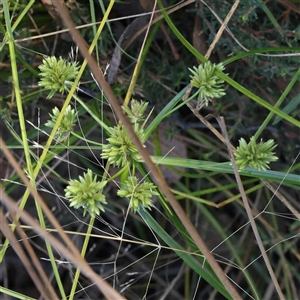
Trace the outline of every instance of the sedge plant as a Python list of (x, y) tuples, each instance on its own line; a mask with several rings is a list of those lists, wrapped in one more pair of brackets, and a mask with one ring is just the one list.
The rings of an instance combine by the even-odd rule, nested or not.
[[(106, 203), (105, 198), (102, 192), (108, 181), (98, 181), (97, 176), (93, 177), (93, 172), (89, 169), (84, 175), (79, 177), (79, 180), (70, 180), (67, 187), (65, 196), (70, 201), (70, 206), (76, 209), (83, 207), (85, 216), (88, 211), (93, 216), (99, 215), (101, 211), (105, 211), (104, 207)], [(135, 146), (128, 135), (123, 125), (119, 124), (108, 129), (108, 133), (107, 144), (103, 144), (101, 157), (107, 160), (108, 164), (121, 168), (128, 166), (129, 169), (134, 163), (141, 158)], [(72, 80), (76, 77), (78, 70), (78, 63), (70, 63), (62, 58), (48, 57), (43, 60), (43, 64), (39, 68), (41, 71), (40, 75), (41, 79), (39, 85), (46, 89), (51, 89), (47, 98), (53, 97), (56, 92), (64, 93), (73, 84)], [(149, 182), (142, 183), (138, 184), (138, 178), (134, 176), (130, 176), (124, 183), (124, 187), (117, 192), (120, 197), (127, 197), (130, 201), (130, 206), (133, 212), (137, 212), (141, 208), (150, 208), (152, 205), (151, 197), (158, 194), (155, 190), (155, 186)], [(136, 133), (142, 142), (145, 142), (144, 130), (145, 122), (145, 112), (149, 103), (133, 99), (130, 107), (124, 105), (123, 110), (128, 116)], [(54, 138), (58, 144), (59, 143), (66, 141), (71, 133), (77, 117), (76, 111), (68, 106), (64, 114)], [(56, 106), (50, 115), (51, 119), (45, 125), (50, 128), (53, 128), (57, 121), (60, 111)], [(134, 174), (134, 169), (132, 169), (130, 174)]]
[[(76, 111), (75, 106), (68, 103), (64, 109), (55, 108), (49, 113), (50, 119), (45, 125), (52, 130), (58, 124), (56, 132), (52, 137), (55, 141), (51, 145), (45, 161), (40, 164), (47, 167), (50, 160), (63, 149), (76, 149), (72, 141), (80, 139), (89, 145), (91, 151), (93, 146), (102, 153), (96, 157), (108, 162), (102, 175), (94, 166), (87, 163), (81, 175), (76, 177), (71, 173), (69, 180), (61, 179), (66, 185), (64, 192), (65, 199), (76, 214), (79, 208), (86, 219), (90, 218), (81, 253), (84, 258), (88, 253), (89, 238), (94, 230), (94, 219), (106, 218), (111, 211), (117, 211), (107, 195), (109, 181), (116, 180), (117, 176), (107, 177), (110, 165), (118, 169), (117, 174), (121, 175), (117, 195), (128, 200), (128, 211), (139, 214), (152, 230), (167, 246), (176, 259), (180, 256), (186, 267), (185, 298), (191, 298), (191, 282), (197, 282), (195, 278), (188, 278), (194, 274), (208, 281), (211, 286), (230, 300), (230, 296), (220, 283), (195, 246), (173, 212), (165, 201), (159, 213), (164, 217), (160, 219), (156, 213), (160, 207), (153, 199), (154, 195), (160, 202), (163, 197), (148, 175), (147, 171), (143, 166), (143, 161), (122, 124), (114, 125), (101, 123), (91, 105), (76, 98), (81, 110)], [(237, 268), (249, 281), (244, 292), (257, 299), (262, 298), (261, 292), (243, 263), (243, 254), (242, 247), (238, 247), (240, 241), (235, 236), (231, 238), (224, 228), (231, 227), (227, 222), (224, 227), (218, 215), (218, 207), (230, 203), (241, 217), (244, 212), (240, 203), (240, 194), (235, 191), (237, 183), (220, 179), (222, 174), (226, 174), (229, 181), (232, 167), (226, 156), (221, 158), (226, 162), (219, 162), (213, 150), (216, 146), (210, 141), (203, 141), (202, 133), (187, 127), (185, 132), (192, 138), (197, 149), (193, 159), (182, 157), (172, 157), (172, 152), (166, 156), (152, 156), (152, 160), (159, 165), (166, 165), (186, 168), (181, 174), (186, 180), (174, 183), (173, 191), (196, 225), (203, 216), (197, 217), (200, 211), (209, 222), (207, 227), (211, 232), (216, 229), (224, 242), (229, 247), (235, 263), (226, 263)], [(234, 55), (221, 64), (214, 64), (204, 60), (197, 51), (174, 31), (182, 45), (203, 63), (198, 66), (185, 67), (190, 73), (190, 79), (186, 76), (186, 82), (190, 81), (195, 92), (188, 100), (196, 99), (198, 110), (215, 102), (220, 107), (226, 97), (224, 82), (228, 83), (229, 89), (234, 89), (254, 100), (257, 104), (267, 108), (281, 120), (286, 120), (296, 126), (298, 121), (276, 106), (269, 105), (256, 94), (224, 73), (226, 63), (256, 54), (255, 50)], [(290, 187), (298, 187), (299, 175), (270, 170), (270, 164), (278, 159), (275, 154), (279, 147), (272, 139), (265, 141), (259, 140), (259, 134), (246, 137), (237, 131), (236, 136), (239, 144), (234, 154), (240, 175), (244, 177), (243, 184), (247, 186), (246, 192), (250, 198), (252, 193), (263, 188), (259, 179), (264, 178)], [(44, 58), (40, 68), (41, 76), (40, 87), (49, 90), (48, 98), (54, 97), (56, 91), (74, 98), (69, 91), (77, 85), (75, 78), (79, 71), (79, 64), (68, 62), (60, 57), (53, 57)], [(186, 88), (174, 95), (153, 120), (146, 125), (147, 116), (146, 112), (147, 102), (132, 100), (130, 105), (122, 107), (124, 112), (130, 120), (135, 132), (144, 145), (151, 134), (156, 130), (160, 123), (183, 105), (182, 101)], [(92, 121), (89, 127), (84, 127), (83, 131), (95, 124), (102, 127), (107, 135), (106, 142), (100, 144), (82, 137), (76, 130), (83, 110)], [(257, 218), (268, 229), (260, 228), (267, 235), (285, 242), (286, 249), (294, 249), (293, 244), (279, 236), (273, 229), (277, 224), (275, 215), (270, 217), (273, 228), (267, 227), (263, 214), (257, 214)], [(80, 269), (76, 271), (70, 296), (61, 292), (61, 298), (75, 298)], [(170, 234), (164, 226), (165, 222), (170, 222), (177, 231)], [(263, 190), (260, 199), (271, 198), (271, 194)], [(222, 202), (214, 201), (212, 195), (218, 194)], [(143, 175), (143, 181), (137, 175), (137, 170)], [(210, 147), (211, 151), (204, 152), (204, 147)], [(135, 228), (141, 232), (140, 222)], [(179, 233), (184, 238), (179, 242)], [(138, 219), (138, 215), (133, 215), (134, 220)], [(298, 228), (296, 223), (290, 228)], [(243, 226), (235, 223), (236, 228)], [(29, 177), (34, 179), (37, 174)], [(208, 204), (215, 209), (209, 209)], [(199, 231), (204, 229), (199, 225)], [(177, 64), (179, 71), (181, 64)], [(254, 263), (254, 256), (250, 258)], [(266, 243), (271, 242), (266, 238)], [(94, 34), (97, 34), (95, 26)], [(61, 111), (63, 116), (59, 118)], [(261, 130), (265, 130), (266, 124)], [(289, 265), (291, 271), (293, 266)], [(219, 149), (223, 148), (218, 144)], [(196, 180), (197, 185), (193, 186)], [(51, 157), (50, 152), (54, 153)]]

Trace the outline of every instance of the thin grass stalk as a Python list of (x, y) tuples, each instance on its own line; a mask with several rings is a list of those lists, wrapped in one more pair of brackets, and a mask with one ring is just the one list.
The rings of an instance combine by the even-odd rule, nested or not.
[(9, 289), (5, 287), (0, 286), (0, 292), (2, 296), (2, 294), (14, 297), (13, 299), (17, 299), (24, 300), (24, 299), (29, 300), (36, 300), (36, 298), (29, 297), (15, 291)]
[(3, 6), (6, 26), (8, 35), (7, 40), (8, 38), (9, 51), (10, 55), (12, 75), (13, 81), (14, 91), (16, 99), (17, 110), (18, 112), (19, 122), (22, 140), (22, 144), (24, 148), (24, 153), (27, 167), (29, 176), (31, 179), (33, 187), (34, 185), (34, 180), (32, 180), (33, 171), (29, 148), (27, 135), (25, 121), (20, 90), (18, 73), (16, 61), (15, 49), (13, 33), (11, 28), (8, 2), (7, 0), (3, 2)]
[[(95, 273), (92, 269), (80, 255), (76, 248), (73, 245), (73, 248), (77, 251), (73, 252), (67, 248), (56, 238), (45, 230), (25, 211), (20, 209), (15, 203), (5, 192), (0, 183), (0, 193), (2, 201), (7, 207), (17, 213), (25, 223), (32, 227), (32, 229), (50, 243), (68, 260), (79, 267), (84, 274), (91, 280), (91, 282), (95, 283), (107, 299), (111, 299), (126, 300), (124, 298), (99, 276)], [(45, 205), (45, 211), (51, 214), (51, 210), (47, 209)], [(59, 231), (64, 231), (61, 227)], [(51, 218), (54, 218), (53, 214)]]
[[(228, 237), (228, 234), (224, 232), (224, 226), (219, 224), (219, 223), (215, 216), (207, 209), (207, 205), (200, 202), (196, 204), (199, 209), (201, 212), (217, 231), (221, 236), (230, 250), (230, 253), (232, 253), (234, 258), (237, 262), (238, 266), (245, 276), (246, 279), (252, 291), (255, 296), (255, 299), (260, 299), (260, 298), (257, 291), (256, 292), (256, 287), (251, 276), (248, 271), (244, 269), (244, 264), (238, 253), (236, 245), (233, 245), (233, 244)], [(187, 195), (190, 192), (186, 187), (182, 186), (182, 187), (186, 192)], [(227, 189), (223, 190), (226, 194)], [(212, 253), (214, 250), (213, 248)]]
[[(96, 21), (95, 3), (93, 0), (89, 0), (90, 12), (91, 20), (93, 25), (92, 26), (93, 35), (96, 36), (97, 36)], [(96, 43), (95, 48), (95, 53), (97, 61), (100, 61), (99, 56), (99, 52), (100, 52), (98, 47), (98, 43)], [(104, 22), (105, 24), (105, 21)]]
[(255, 236), (257, 242), (265, 263), (278, 295), (281, 300), (285, 299), (273, 270), (265, 250), (255, 222), (252, 215), (250, 206), (249, 205), (247, 198), (245, 194), (242, 182), (235, 162), (235, 158), (231, 149), (231, 145), (229, 139), (226, 129), (225, 123), (223, 117), (220, 117), (219, 119), (221, 127), (223, 134), (224, 135), (227, 142), (228, 153), (229, 153), (234, 171), (235, 177), (239, 187), (240, 193), (241, 193), (245, 209), (252, 228), (252, 230)]
[[(14, 23), (11, 27), (11, 33), (8, 33), (12, 36), (11, 34), (13, 33), (19, 24), (20, 24), (24, 17), (28, 12), (31, 8), (31, 7), (35, 2), (35, 0), (30, 0), (30, 2), (22, 9), (18, 15), (18, 16)], [(0, 51), (1, 51), (8, 41), (9, 37), (8, 35), (5, 35), (1, 43), (0, 44)], [(5, 0), (3, 1), (3, 5), (4, 11), (8, 6), (9, 8), (9, 1)], [(5, 15), (5, 12), (4, 13)]]
[[(224, 162), (220, 163), (203, 161), (193, 159), (177, 158), (172, 157), (150, 156), (154, 163), (161, 165), (170, 165), (180, 167), (196, 169), (204, 171), (209, 171), (221, 173), (233, 174), (234, 172), (229, 162)], [(260, 178), (278, 182), (282, 184), (293, 185), (297, 188), (299, 185), (300, 176), (296, 174), (287, 174), (283, 172), (274, 171), (270, 170), (265, 171), (261, 171), (253, 168), (249, 167), (238, 173), (243, 176), (247, 176), (253, 178)]]
[[(180, 2), (173, 7), (168, 10), (168, 14), (170, 14), (190, 4), (195, 2), (197, 0), (187, 0), (185, 1), (180, 3)], [(125, 51), (129, 45), (143, 32), (148, 28), (148, 24), (146, 25), (136, 32), (126, 44), (124, 47)], [(159, 14), (157, 14), (152, 21), (152, 25), (156, 23), (164, 18), (163, 15)], [(77, 26), (76, 28), (78, 28)]]
[(209, 59), (210, 56), (217, 43), (222, 35), (230, 20), (235, 11), (239, 4), (240, 0), (236, 0), (232, 6), (224, 21), (218, 31), (213, 41), (209, 47), (205, 56), (206, 59)]
[(300, 221), (300, 214), (286, 199), (278, 190), (278, 188), (274, 188), (272, 184), (267, 181), (268, 180), (261, 179), (261, 181), (271, 190), (273, 194), (277, 196), (280, 201), (291, 211), (296, 218)]
[(36, 254), (33, 249), (32, 245), (29, 243), (29, 239), (27, 235), (25, 233), (19, 222), (13, 212), (11, 214), (13, 217), (13, 221), (21, 237), (31, 261), (30, 263), (31, 263), (38, 272), (38, 278), (40, 282), (41, 280), (42, 286), (42, 290), (45, 290), (44, 294), (49, 294), (52, 300), (53, 299), (58, 299), (58, 298), (49, 279), (46, 274)]
[[(10, 20), (7, 1), (4, 1), (4, 10), (6, 22), (7, 32), (9, 33), (8, 40), (11, 62), (12, 74), (14, 85), (15, 94), (18, 113), (20, 127), (22, 140), (22, 144), (24, 148), (24, 151), (28, 172), (30, 179), (30, 185), (35, 189), (36, 187), (34, 179), (33, 170), (27, 136), (24, 116), (20, 91), (19, 83), (18, 74), (16, 63), (15, 49), (14, 47), (12, 31), (10, 24)], [(3, 246), (2, 250), (0, 254), (0, 262), (4, 257), (5, 253), (9, 243), (10, 242), (6, 239)], [(45, 225), (43, 221), (43, 215), (36, 202), (37, 207), (37, 211), (40, 219), (45, 229)], [(56, 273), (56, 277), (58, 284), (63, 292), (62, 285), (58, 275), (57, 278), (57, 271), (55, 266), (53, 271)], [(24, 196), (20, 204), (20, 208), (23, 209), (25, 206), (27, 198)], [(54, 257), (52, 251), (51, 247), (47, 244), (47, 248), (50, 256)], [(12, 230), (14, 231), (15, 227), (13, 225)]]
[[(95, 216), (91, 216), (87, 231), (85, 237), (81, 252), (81, 255), (84, 259), (87, 249), (94, 223), (95, 219)], [(73, 300), (74, 297), (81, 270), (78, 268), (77, 268), (73, 279), (72, 286), (68, 300)]]
[[(138, 56), (132, 76), (129, 87), (124, 100), (124, 105), (128, 105), (135, 87), (141, 67), (143, 63), (143, 61), (149, 48), (151, 42), (154, 37), (154, 35), (152, 31), (151, 39), (147, 41), (148, 36), (152, 21), (153, 21), (155, 9), (156, 9), (156, 0), (152, 11), (152, 12), (143, 42)], [(155, 27), (154, 29), (154, 33), (158, 28), (160, 22), (157, 22)], [(146, 44), (148, 46), (145, 48)]]
[[(33, 168), (31, 160), (30, 151), (28, 144), (28, 141), (25, 123), (25, 119), (23, 111), (22, 102), (20, 91), (18, 74), (16, 62), (15, 49), (14, 41), (12, 31), (10, 24), (10, 19), (7, 1), (4, 1), (4, 9), (7, 31), (9, 35), (8, 38), (9, 49), (11, 62), (12, 74), (14, 84), (14, 88), (18, 113), (20, 127), (22, 140), (22, 143), (24, 147), (24, 151), (26, 163), (27, 168), (30, 180), (30, 184), (35, 190), (36, 187)], [(66, 297), (59, 273), (56, 265), (52, 249), (50, 244), (46, 241), (46, 246), (51, 262), (52, 267), (55, 275), (56, 281), (58, 285), (63, 299), (66, 299)], [(39, 220), (41, 224), (44, 229), (46, 228), (42, 211), (40, 207), (37, 202), (35, 202)], [(5, 251), (9, 244), (7, 238), (4, 243), (3, 250), (1, 252), (0, 261), (2, 260), (5, 254)], [(27, 200), (24, 196), (19, 207), (24, 208)], [(14, 232), (14, 227), (12, 229)]]
[(278, 29), (278, 33), (280, 34), (283, 39), (284, 37), (282, 31), (280, 30), (281, 28), (280, 24), (279, 24), (274, 16), (270, 10), (267, 6), (265, 2), (261, 0), (258, 1), (262, 7), (262, 9), (265, 13), (275, 28)]
[[(292, 79), (276, 103), (274, 107), (277, 108), (279, 108), (283, 101), (284, 101), (288, 94), (292, 89), (294, 85), (298, 82), (300, 75), (300, 67)], [(271, 119), (274, 115), (274, 112), (270, 112), (260, 127), (255, 134), (254, 137), (257, 140), (269, 123)]]
[[(64, 299), (66, 300), (67, 298), (65, 291), (56, 262), (56, 259), (53, 252), (52, 247), (50, 242), (45, 240), (46, 249), (49, 256), (50, 261), (56, 282), (58, 286), (62, 299)], [(43, 214), (43, 212), (38, 202), (36, 200), (35, 202), (39, 220), (39, 222), (44, 230), (46, 230), (46, 226)]]
[(289, 53), (283, 54), (285, 53), (279, 54), (262, 54), (264, 53), (275, 52), (284, 51), (289, 52), (296, 51), (300, 51), (300, 47), (281, 47), (277, 48), (264, 47), (266, 48), (262, 48), (251, 50), (247, 52), (240, 53), (228, 58), (224, 61), (224, 65), (227, 65), (235, 61), (249, 56), (256, 55), (261, 55), (273, 57), (279, 56), (281, 57), (285, 57), (300, 56), (300, 53)]

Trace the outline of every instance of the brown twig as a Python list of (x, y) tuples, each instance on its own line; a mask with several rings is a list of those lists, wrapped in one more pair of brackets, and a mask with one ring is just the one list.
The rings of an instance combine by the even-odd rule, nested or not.
[(220, 38), (228, 24), (237, 7), (239, 4), (240, 0), (236, 0), (231, 9), (227, 15), (224, 21), (218, 31), (206, 54), (205, 57), (207, 59), (209, 58), (213, 50)]

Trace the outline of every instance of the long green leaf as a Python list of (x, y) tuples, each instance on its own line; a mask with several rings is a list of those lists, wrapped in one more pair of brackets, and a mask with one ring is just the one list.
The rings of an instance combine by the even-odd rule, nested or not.
[[(229, 162), (218, 163), (214, 162), (210, 162), (199, 160), (190, 159), (182, 158), (178, 158), (155, 156), (151, 156), (153, 162), (159, 165), (164, 165), (180, 167), (202, 170), (209, 171), (215, 171), (220, 173), (224, 173), (233, 174), (234, 172), (232, 167)], [(288, 174), (284, 172), (280, 172), (271, 170), (261, 171), (251, 167), (247, 167), (247, 168), (240, 172), (240, 175), (249, 177), (262, 178), (272, 181), (280, 182), (283, 184), (291, 184), (300, 187), (300, 175), (292, 174)]]
[[(151, 228), (167, 245), (173, 249), (176, 254), (194, 270), (198, 274), (212, 286), (219, 291), (222, 295), (228, 299), (232, 299), (231, 297), (222, 284), (218, 281), (216, 277), (209, 273), (206, 268), (202, 266), (194, 259), (189, 254), (184, 252), (182, 247), (164, 230), (146, 210), (140, 210), (139, 213), (141, 216)], [(200, 261), (203, 261), (203, 258), (199, 257)]]
[[(283, 109), (282, 107), (282, 111), (288, 114), (295, 110), (300, 104), (300, 92), (298, 95), (291, 100), (290, 101)], [(273, 122), (272, 125), (275, 125), (280, 122), (281, 119), (278, 115)]]

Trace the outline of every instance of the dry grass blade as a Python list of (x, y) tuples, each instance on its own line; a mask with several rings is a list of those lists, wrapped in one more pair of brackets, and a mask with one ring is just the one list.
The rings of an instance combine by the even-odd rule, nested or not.
[[(6, 238), (10, 241), (10, 245), (11, 245), (15, 252), (19, 257), (33, 281), (43, 297), (43, 298), (48, 299), (58, 299), (58, 298), (51, 284), (45, 274), (39, 262), (26, 237), (24, 232), (16, 218), (13, 218), (19, 232), (23, 238), (23, 242), (25, 243), (27, 250), (30, 254), (30, 257), (33, 261), (35, 266), (39, 271), (39, 276), (36, 272), (30, 260), (26, 255), (19, 242), (12, 231), (3, 212), (1, 208), (0, 210), (1, 230)], [(10, 215), (14, 215), (13, 211)], [(42, 276), (43, 281), (40, 280)]]
[[(186, 104), (193, 113), (209, 130), (225, 145), (227, 145), (225, 138), (220, 133), (217, 129), (215, 129), (213, 125), (212, 125), (200, 114), (198, 109), (193, 108), (193, 106), (189, 103)], [(233, 152), (235, 149), (231, 144), (231, 148)]]
[(205, 56), (205, 58), (209, 58), (215, 46), (219, 40), (224, 31), (228, 24), (228, 23), (230, 20), (237, 7), (239, 4), (240, 0), (236, 0), (221, 26), (209, 48)]
[(22, 240), (25, 246), (33, 265), (38, 272), (39, 279), (42, 279), (41, 284), (42, 282), (42, 289), (47, 291), (45, 294), (49, 292), (51, 299), (57, 298), (57, 297), (56, 293), (51, 284), (37, 256), (30, 243), (28, 238), (16, 217), (15, 218), (15, 214), (11, 213), (13, 217), (13, 222), (16, 224), (17, 230), (22, 238)]
[(3, 152), (13, 167), (14, 167), (21, 179), (30, 191), (36, 201), (38, 202), (46, 216), (60, 235), (62, 239), (67, 245), (64, 245), (46, 231), (25, 211), (21, 210), (18, 206), (5, 192), (1, 184), (0, 187), (0, 193), (2, 202), (6, 205), (9, 210), (13, 211), (20, 216), (23, 221), (32, 227), (33, 230), (39, 234), (61, 252), (63, 256), (79, 268), (92, 282), (96, 284), (102, 293), (109, 299), (125, 299), (98, 275), (93, 270), (81, 256), (78, 250), (64, 231), (50, 210), (46, 205), (43, 200), (37, 192), (31, 185), (28, 179), (19, 166), (17, 162), (9, 151), (2, 138), (0, 136), (0, 142)]
[(226, 276), (204, 242), (195, 228), (174, 196), (165, 180), (161, 175), (154, 163), (152, 161), (147, 151), (143, 146), (133, 130), (131, 124), (128, 119), (123, 113), (121, 108), (111, 88), (104, 78), (102, 73), (99, 69), (97, 63), (89, 53), (83, 39), (80, 35), (69, 15), (64, 5), (59, 0), (54, 2), (58, 9), (65, 24), (70, 30), (74, 41), (79, 48), (82, 54), (87, 61), (90, 69), (99, 85), (113, 108), (118, 118), (123, 123), (125, 128), (140, 154), (144, 160), (155, 181), (163, 193), (164, 193), (173, 209), (192, 238), (197, 246), (206, 258), (208, 262), (213, 269), (224, 286), (234, 299), (241, 299), (241, 298), (232, 284)]
[(273, 194), (277, 196), (280, 201), (289, 209), (298, 220), (300, 220), (300, 214), (285, 198), (278, 190), (279, 189), (274, 188), (272, 184), (266, 180), (262, 179), (261, 180), (268, 188)]
[(132, 96), (132, 92), (136, 83), (137, 79), (137, 74), (140, 63), (143, 50), (144, 49), (148, 34), (149, 34), (150, 26), (153, 20), (155, 8), (156, 8), (156, 2), (155, 0), (155, 4), (153, 7), (152, 14), (150, 18), (146, 32), (141, 48), (136, 64), (133, 72), (131, 81), (124, 102), (125, 105), (128, 105), (131, 97)]
[(219, 117), (218, 120), (227, 143), (228, 150), (231, 160), (235, 176), (239, 189), (241, 195), (243, 200), (244, 206), (254, 234), (260, 250), (267, 268), (271, 277), (276, 290), (280, 299), (284, 300), (285, 298), (282, 292), (278, 282), (275, 274), (272, 268), (268, 257), (265, 250), (255, 222), (251, 213), (251, 209), (248, 202), (239, 173), (237, 168), (228, 135), (226, 129), (225, 123), (223, 117)]

